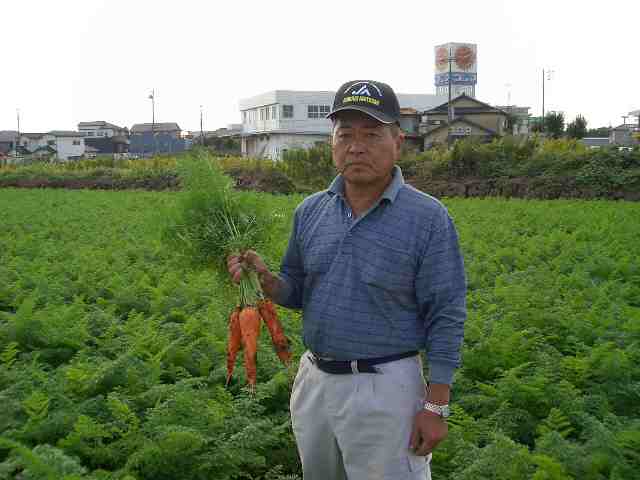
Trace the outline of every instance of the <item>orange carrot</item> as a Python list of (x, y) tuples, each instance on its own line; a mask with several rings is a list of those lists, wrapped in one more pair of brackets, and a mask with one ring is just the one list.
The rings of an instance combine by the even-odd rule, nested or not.
[(226, 385), (229, 385), (235, 365), (236, 356), (242, 345), (241, 340), (241, 332), (239, 318), (240, 308), (236, 307), (232, 312), (230, 316), (229, 323), (228, 345), (227, 350), (227, 372)]
[(261, 322), (261, 318), (257, 308), (250, 306), (246, 306), (239, 312), (239, 321), (244, 352), (244, 356), (245, 370), (247, 378), (251, 391), (255, 391), (256, 379), (256, 364), (257, 344), (260, 332)]
[(258, 306), (260, 314), (265, 322), (270, 333), (275, 351), (282, 362), (287, 366), (291, 361), (291, 353), (287, 337), (285, 336), (283, 328), (278, 318), (276, 309), (271, 300), (264, 300), (258, 303)]

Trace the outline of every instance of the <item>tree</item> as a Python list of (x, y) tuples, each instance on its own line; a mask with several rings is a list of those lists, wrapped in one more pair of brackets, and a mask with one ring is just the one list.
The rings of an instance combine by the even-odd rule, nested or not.
[(566, 133), (569, 138), (573, 138), (577, 139), (584, 138), (587, 133), (587, 121), (582, 115), (578, 115), (574, 120), (567, 125)]
[(544, 122), (544, 131), (548, 133), (551, 137), (555, 139), (559, 138), (563, 135), (565, 127), (565, 121), (563, 112), (550, 112), (546, 114)]

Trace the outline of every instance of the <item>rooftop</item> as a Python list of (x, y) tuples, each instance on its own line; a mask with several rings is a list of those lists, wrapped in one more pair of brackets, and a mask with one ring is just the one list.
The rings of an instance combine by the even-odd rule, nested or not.
[(72, 131), (54, 131), (56, 130), (48, 132), (48, 134), (57, 137), (83, 137), (86, 135), (82, 132)]
[(16, 131), (0, 131), (0, 142), (10, 142), (14, 141), (18, 134), (18, 132)]
[(95, 127), (100, 128), (109, 128), (119, 130), (124, 130), (125, 128), (115, 125), (105, 121), (93, 121), (89, 122), (78, 122), (78, 129)]
[[(286, 90), (275, 90), (239, 100), (239, 109), (242, 111), (274, 104), (286, 104), (289, 102), (293, 103), (294, 99), (299, 103), (306, 104), (304, 103), (313, 104), (321, 101), (325, 104), (332, 104), (335, 95), (335, 91), (308, 91)], [(398, 100), (401, 108), (413, 108), (419, 111), (430, 109), (447, 101), (447, 97), (433, 94), (413, 94), (397, 93)]]
[(171, 122), (166, 123), (146, 123), (136, 124), (132, 126), (131, 131), (132, 134), (140, 133), (161, 132), (168, 132), (181, 131), (181, 130), (177, 123)]

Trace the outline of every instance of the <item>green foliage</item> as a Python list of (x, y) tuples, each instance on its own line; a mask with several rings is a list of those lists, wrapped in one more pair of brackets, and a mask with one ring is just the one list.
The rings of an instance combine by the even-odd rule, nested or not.
[[(2, 189), (0, 197), (0, 365), (0, 478), (68, 479), (298, 479), (302, 476), (287, 409), (293, 372), (281, 369), (267, 334), (260, 337), (257, 395), (250, 399), (242, 378), (225, 390), (226, 319), (237, 295), (223, 271), (191, 268), (182, 252), (159, 241), (168, 212), (175, 212), (184, 200), (175, 192), (106, 192)], [(638, 479), (640, 440), (640, 252), (633, 248), (640, 236), (639, 204), (623, 202), (484, 200), (446, 199), (446, 204), (458, 227), (469, 284), (467, 320), (461, 370), (456, 374), (448, 439), (433, 452), (433, 477), (444, 479)], [(275, 269), (286, 247), (292, 213), (300, 198), (237, 191), (238, 199), (278, 213), (261, 251)], [(497, 150), (522, 170), (530, 169), (529, 154), (563, 157), (565, 166), (584, 153), (577, 144), (559, 140), (540, 144), (510, 140)], [(281, 309), (280, 315), (297, 356), (302, 352), (300, 313)], [(441, 151), (431, 154), (433, 175), (453, 153)], [(619, 162), (611, 165), (632, 166), (636, 158), (630, 155)], [(499, 148), (491, 144), (472, 148)]]
[(299, 185), (300, 189), (306, 191), (314, 191), (326, 189), (331, 181), (337, 175), (332, 159), (331, 148), (329, 144), (323, 143), (319, 143), (309, 149), (293, 149), (284, 152), (282, 160), (279, 165), (286, 175)]
[(0, 360), (5, 366), (10, 367), (14, 364), (17, 358), (19, 351), (19, 346), (18, 342), (10, 342), (6, 345), (4, 349), (0, 355)]
[(585, 137), (587, 134), (587, 121), (582, 115), (578, 115), (574, 120), (567, 125), (566, 133), (569, 138), (573, 138), (578, 139)]
[(552, 138), (557, 139), (563, 136), (565, 128), (565, 120), (563, 112), (549, 112), (545, 115), (544, 122), (544, 132), (549, 134)]
[(270, 229), (274, 221), (275, 212), (268, 211), (256, 196), (240, 195), (233, 191), (231, 179), (225, 175), (220, 167), (207, 156), (185, 157), (178, 166), (185, 191), (180, 196), (180, 202), (172, 222), (166, 230), (165, 238), (185, 251), (188, 256), (201, 265), (215, 265), (224, 267), (227, 255), (251, 249), (258, 249), (269, 241)]
[(611, 131), (611, 127), (597, 127), (599, 128), (587, 129), (585, 136), (586, 137), (591, 137), (608, 138), (610, 135)]

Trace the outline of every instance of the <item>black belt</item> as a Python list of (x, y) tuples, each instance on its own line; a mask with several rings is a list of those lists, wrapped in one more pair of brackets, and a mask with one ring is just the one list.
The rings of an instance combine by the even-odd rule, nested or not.
[(378, 370), (373, 366), (380, 364), (386, 363), (418, 355), (418, 351), (411, 351), (408, 352), (381, 357), (367, 359), (347, 361), (333, 361), (323, 360), (312, 353), (310, 353), (311, 362), (317, 366), (321, 370), (326, 373), (335, 374), (373, 373), (378, 373)]

